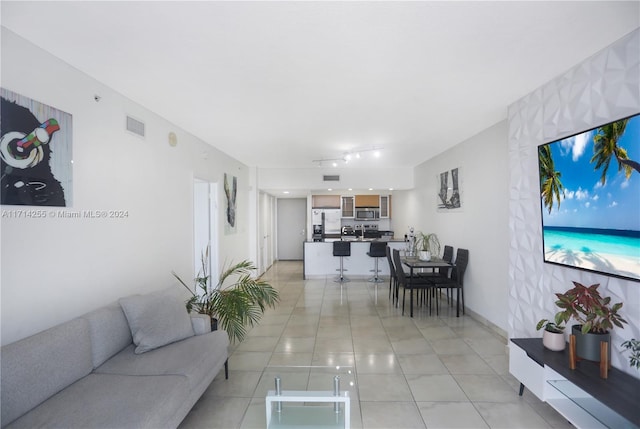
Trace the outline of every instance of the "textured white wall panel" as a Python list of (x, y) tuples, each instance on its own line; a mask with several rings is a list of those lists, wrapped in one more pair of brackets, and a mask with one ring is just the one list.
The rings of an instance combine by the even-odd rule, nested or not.
[(544, 263), (543, 256), (537, 157), (537, 146), (570, 135), (595, 127), (612, 120), (640, 112), (640, 30), (636, 30), (510, 106), (508, 110), (509, 162), (510, 259), (509, 280), (509, 337), (539, 337), (542, 333), (534, 331), (538, 319), (551, 317), (559, 310), (555, 305), (555, 292), (562, 292), (572, 287), (573, 280), (589, 285), (599, 282), (602, 296), (611, 296), (613, 302), (624, 302), (622, 313), (629, 323), (625, 328), (613, 330), (612, 359), (613, 365), (638, 377), (638, 372), (629, 367), (627, 357), (621, 353), (620, 343), (627, 339), (640, 337), (640, 283)]

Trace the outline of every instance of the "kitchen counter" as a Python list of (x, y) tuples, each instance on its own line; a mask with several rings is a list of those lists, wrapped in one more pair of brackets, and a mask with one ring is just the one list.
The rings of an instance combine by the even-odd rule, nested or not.
[[(317, 242), (308, 241), (304, 243), (304, 279), (314, 278), (335, 277), (340, 264), (340, 258), (333, 256), (333, 241)], [(346, 240), (351, 242), (351, 257), (345, 257), (343, 262), (345, 271), (345, 277), (352, 279), (366, 279), (372, 277), (375, 264), (375, 259), (367, 255), (372, 241), (382, 241), (387, 242), (392, 249), (404, 250), (407, 244), (402, 240), (370, 239), (355, 240), (352, 240)], [(389, 267), (386, 258), (380, 258), (378, 262), (379, 276), (389, 277)]]
[[(346, 237), (338, 238), (329, 237), (324, 239), (324, 242), (331, 243), (335, 241), (340, 241), (361, 242), (365, 242), (369, 243), (373, 241), (382, 241), (387, 242), (398, 243), (396, 242), (404, 243), (404, 240), (398, 239), (392, 238), (394, 239), (380, 238), (366, 238), (362, 239), (358, 238), (344, 238)], [(315, 242), (312, 240), (307, 240), (306, 243), (310, 243)]]

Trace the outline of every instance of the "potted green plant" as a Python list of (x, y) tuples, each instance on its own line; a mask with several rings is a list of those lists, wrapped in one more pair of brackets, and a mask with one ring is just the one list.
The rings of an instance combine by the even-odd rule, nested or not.
[(561, 351), (565, 349), (566, 343), (564, 335), (564, 327), (559, 323), (546, 319), (542, 319), (537, 323), (536, 330), (544, 328), (543, 335), (543, 345), (550, 350), (555, 351)]
[(441, 245), (437, 236), (435, 233), (428, 233), (418, 232), (416, 235), (416, 247), (418, 251), (418, 255), (420, 260), (427, 261), (431, 260), (431, 256), (439, 256), (441, 247)]
[(247, 334), (247, 325), (251, 327), (260, 319), (267, 307), (274, 308), (279, 299), (279, 292), (266, 282), (252, 277), (251, 275), (255, 270), (253, 263), (246, 260), (226, 267), (220, 275), (216, 284), (212, 284), (207, 268), (208, 248), (202, 255), (202, 264), (199, 274), (194, 280), (194, 286), (193, 290), (174, 272), (172, 272), (175, 278), (190, 292), (191, 296), (186, 302), (186, 307), (189, 312), (193, 311), (210, 316), (212, 324), (212, 329), (216, 329), (218, 325), (227, 332), (231, 341), (241, 342)]
[(640, 340), (633, 339), (626, 341), (621, 344), (626, 350), (630, 351), (629, 359), (629, 363), (631, 367), (635, 367), (636, 369), (640, 370)]
[(579, 323), (572, 327), (572, 334), (576, 336), (576, 354), (580, 357), (594, 361), (600, 361), (600, 342), (605, 341), (608, 345), (610, 356), (610, 331), (615, 326), (624, 328), (623, 323), (627, 323), (617, 312), (623, 307), (622, 303), (611, 304), (611, 297), (602, 298), (598, 290), (599, 284), (595, 284), (588, 287), (574, 281), (574, 287), (563, 293), (555, 293), (558, 299), (555, 303), (561, 310), (555, 317), (556, 323), (566, 323), (572, 318)]

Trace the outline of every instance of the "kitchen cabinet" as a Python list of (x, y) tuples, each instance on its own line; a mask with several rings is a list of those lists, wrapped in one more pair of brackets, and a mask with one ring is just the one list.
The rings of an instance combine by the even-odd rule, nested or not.
[(379, 204), (380, 210), (380, 218), (382, 219), (387, 218), (391, 218), (391, 195), (380, 195), (380, 200)]
[(379, 208), (380, 204), (380, 200), (379, 195), (355, 195), (355, 207)]
[(341, 207), (342, 215), (341, 213), (342, 218), (355, 218), (355, 201), (353, 196), (341, 196)]
[(341, 199), (339, 195), (312, 195), (312, 208), (320, 208), (318, 209), (328, 208), (341, 209)]

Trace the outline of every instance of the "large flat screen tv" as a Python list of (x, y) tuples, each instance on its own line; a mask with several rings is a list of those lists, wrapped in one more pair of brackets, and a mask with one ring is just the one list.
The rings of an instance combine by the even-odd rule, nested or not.
[(544, 257), (545, 262), (606, 274), (640, 282), (640, 114), (636, 114), (538, 147), (538, 153)]

